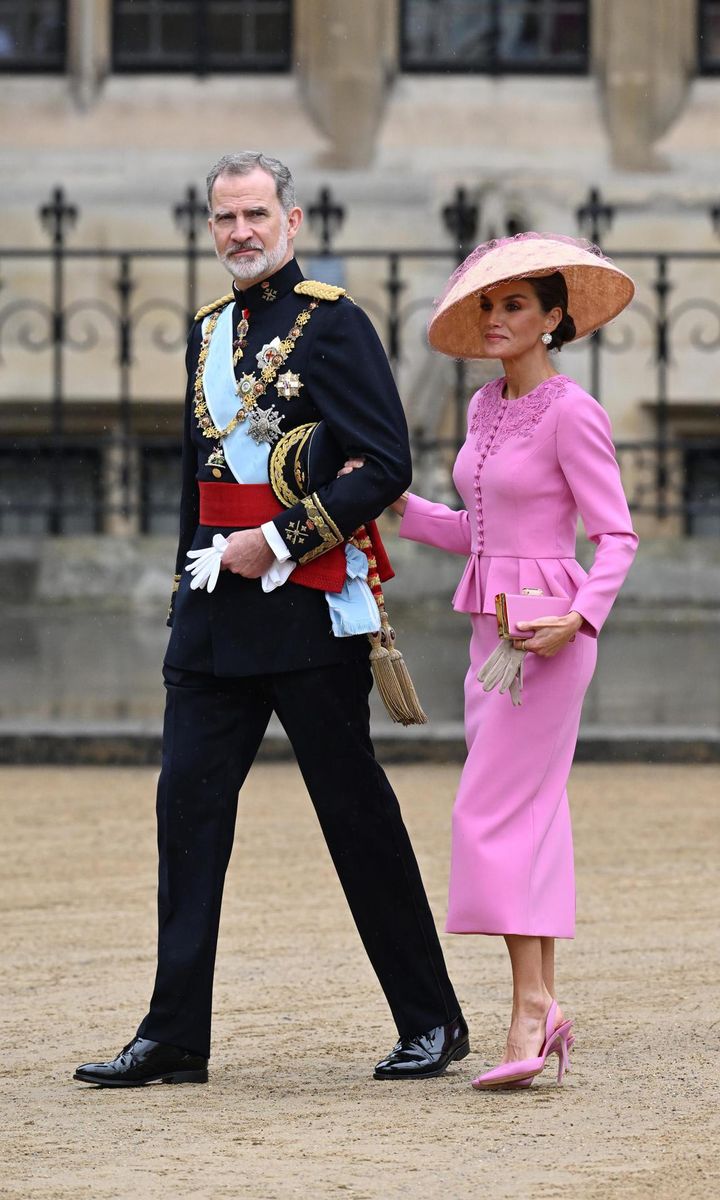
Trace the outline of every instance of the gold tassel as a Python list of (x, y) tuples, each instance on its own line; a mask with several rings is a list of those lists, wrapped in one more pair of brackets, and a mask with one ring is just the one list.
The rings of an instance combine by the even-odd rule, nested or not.
[(428, 723), (428, 719), (422, 708), (419, 698), (403, 656), (395, 644), (396, 634), (390, 624), (386, 610), (382, 608), (381, 613), (381, 620), (382, 630), (384, 634), (392, 671), (397, 681), (398, 688), (402, 699), (399, 722), (405, 725), (420, 725)]
[(369, 659), (375, 683), (386, 710), (394, 722), (404, 724), (405, 705), (404, 700), (397, 677), (393, 669), (390, 654), (383, 644), (383, 630), (368, 635), (371, 646)]
[(371, 645), (370, 664), (378, 691), (388, 713), (394, 722), (405, 726), (425, 724), (429, 721), (423, 710), (402, 654), (395, 645), (395, 630), (391, 627), (384, 603), (384, 597), (370, 538), (365, 527), (360, 527), (353, 536), (352, 541), (357, 547), (365, 552), (368, 558), (368, 582), (378, 607), (381, 621), (381, 630), (368, 636)]

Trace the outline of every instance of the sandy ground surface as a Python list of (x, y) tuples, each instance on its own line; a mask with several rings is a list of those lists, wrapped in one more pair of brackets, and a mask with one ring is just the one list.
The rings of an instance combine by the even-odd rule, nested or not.
[[(471, 1027), (473, 1054), (441, 1079), (411, 1084), (374, 1083), (370, 1068), (394, 1041), (392, 1025), (347, 913), (299, 777), (292, 766), (257, 766), (245, 790), (226, 894), (216, 980), (216, 1016), (210, 1085), (107, 1091), (79, 1085), (69, 1079), (76, 1063), (117, 1053), (143, 1013), (153, 974), (155, 863), (153, 817), (154, 772), (143, 770), (0, 770), (3, 822), (2, 934), (3, 986), (1, 1195), (6, 1197), (181, 1198), (245, 1197), (251, 1200), (332, 1197), (362, 1200), (480, 1196), (521, 1198), (710, 1197), (720, 1193), (718, 1106), (717, 838), (720, 767), (580, 766), (572, 779), (579, 891), (579, 938), (560, 947), (560, 999), (577, 1021), (573, 1071), (560, 1089), (550, 1068), (533, 1088), (521, 1093), (476, 1094), (469, 1079), (500, 1056), (510, 994), (504, 950), (498, 939), (444, 936), (449, 965)], [(448, 819), (458, 769), (427, 766), (392, 770), (438, 919), (444, 914), (448, 853)]]

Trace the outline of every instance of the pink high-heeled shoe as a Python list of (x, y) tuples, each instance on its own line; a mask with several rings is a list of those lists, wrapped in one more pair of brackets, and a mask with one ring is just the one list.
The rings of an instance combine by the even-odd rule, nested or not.
[[(508, 1089), (513, 1088), (527, 1088), (531, 1086), (534, 1081), (535, 1076), (525, 1077), (525, 1078), (512, 1081), (507, 1084)], [(567, 1040), (568, 1059), (565, 1070), (568, 1075), (571, 1071), (571, 1064), (569, 1054), (575, 1042), (574, 1034), (570, 1033)], [(564, 1023), (572, 1026), (572, 1021)]]
[(545, 1025), (545, 1039), (538, 1057), (500, 1064), (472, 1081), (472, 1086), (479, 1090), (510, 1085), (530, 1086), (534, 1078), (542, 1072), (549, 1054), (557, 1053), (559, 1060), (557, 1082), (561, 1083), (564, 1074), (568, 1067), (569, 1040), (573, 1022), (568, 1020), (555, 1027), (555, 1022), (557, 1011), (557, 1002), (553, 1001), (546, 1016)]

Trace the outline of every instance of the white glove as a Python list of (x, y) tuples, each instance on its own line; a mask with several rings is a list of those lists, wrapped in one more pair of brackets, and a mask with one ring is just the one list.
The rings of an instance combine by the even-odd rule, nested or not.
[(190, 584), (192, 590), (205, 587), (209, 593), (214, 590), (220, 571), (220, 567), (223, 554), (229, 543), (223, 535), (217, 534), (213, 538), (212, 546), (201, 550), (192, 550), (188, 552), (188, 558), (195, 560), (185, 566), (185, 570), (191, 573), (193, 577)]
[(261, 577), (261, 585), (264, 593), (268, 593), (283, 585), (287, 580), (297, 565), (295, 560), (289, 559), (282, 562), (275, 561), (270, 567)]
[(481, 667), (477, 676), (478, 680), (483, 686), (484, 691), (489, 692), (499, 685), (499, 690), (501, 694), (509, 690), (513, 706), (519, 706), (522, 702), (522, 674), (525, 650), (515, 648), (510, 640), (503, 639)]

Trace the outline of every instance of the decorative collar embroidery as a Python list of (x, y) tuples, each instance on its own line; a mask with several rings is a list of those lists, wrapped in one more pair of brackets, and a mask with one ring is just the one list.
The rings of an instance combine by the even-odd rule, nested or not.
[(266, 309), (292, 291), (295, 285), (303, 279), (302, 273), (294, 257), (267, 279), (243, 289), (240, 284), (247, 281), (234, 281), (233, 286), (233, 297), (241, 307), (246, 307), (254, 312), (259, 308)]
[[(494, 380), (483, 388), (479, 396), (471, 419), (470, 433), (477, 436), (476, 448), (491, 454), (496, 454), (509, 439), (519, 437), (526, 438), (531, 436), (552, 402), (564, 393), (567, 383), (566, 376), (558, 375), (542, 382), (528, 394), (509, 403), (502, 395), (503, 378)], [(487, 445), (489, 433), (491, 437), (491, 444)]]

